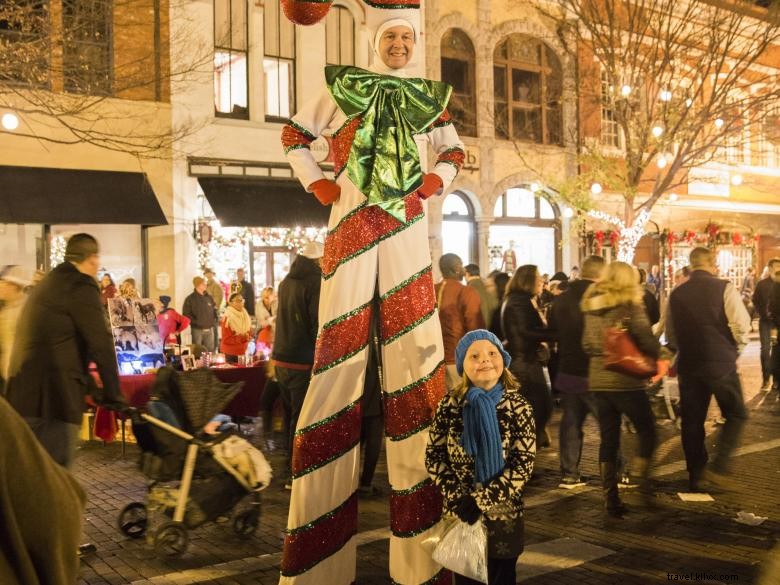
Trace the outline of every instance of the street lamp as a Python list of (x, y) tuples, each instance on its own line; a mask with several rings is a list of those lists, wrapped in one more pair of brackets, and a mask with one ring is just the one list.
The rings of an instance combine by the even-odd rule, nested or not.
[(19, 125), (19, 121), (18, 117), (13, 113), (9, 112), (4, 114), (0, 120), (1, 125), (2, 124), (3, 128), (9, 131), (13, 131), (17, 129)]

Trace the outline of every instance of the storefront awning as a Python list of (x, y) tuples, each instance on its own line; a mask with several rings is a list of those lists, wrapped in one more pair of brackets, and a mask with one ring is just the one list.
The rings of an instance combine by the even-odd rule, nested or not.
[(136, 172), (81, 170), (35, 167), (0, 166), (0, 223), (79, 224), (118, 224), (163, 225), (168, 223), (161, 209), (156, 196), (144, 173)]
[(310, 226), (315, 227), (326, 226), (330, 209), (321, 205), (312, 194), (305, 191), (298, 180), (279, 178), (245, 178), (199, 177), (198, 180), (213, 211), (222, 226), (269, 227)]

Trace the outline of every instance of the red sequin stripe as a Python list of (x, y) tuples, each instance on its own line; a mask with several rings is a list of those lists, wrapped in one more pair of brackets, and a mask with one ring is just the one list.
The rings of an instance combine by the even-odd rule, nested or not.
[(361, 408), (360, 401), (358, 401), (344, 409), (322, 424), (315, 424), (307, 428), (297, 431), (294, 440), (293, 456), (291, 464), (293, 477), (297, 478), (334, 460), (356, 445), (360, 441), (361, 418)]
[(385, 9), (408, 8), (420, 8), (420, 0), (365, 0), (366, 4), (373, 7)]
[(407, 328), (434, 310), (435, 306), (435, 298), (432, 273), (428, 270), (402, 288), (383, 299), (380, 306), (381, 322), (381, 338), (384, 343), (400, 334)]
[(440, 401), (446, 392), (445, 379), (445, 369), (442, 363), (430, 377), (418, 383), (410, 389), (385, 396), (384, 404), (385, 408), (385, 427), (387, 436), (391, 440), (404, 438), (416, 430), (432, 421), (436, 409)]
[(400, 537), (407, 537), (414, 536), (433, 525), (440, 519), (442, 508), (442, 496), (437, 486), (430, 479), (424, 481), (417, 489), (392, 493), (390, 497), (390, 526), (394, 535)]
[(285, 153), (286, 153), (295, 148), (308, 148), (313, 141), (312, 138), (302, 131), (287, 123), (282, 130), (281, 140)]
[(446, 108), (441, 115), (437, 120), (433, 122), (432, 127), (440, 127), (451, 123), (452, 117)]
[(353, 494), (345, 503), (335, 510), (311, 524), (290, 532), (285, 537), (281, 570), (282, 576), (294, 576), (303, 573), (323, 560), (337, 552), (357, 533), (357, 516), (358, 510), (356, 494)]
[(362, 118), (356, 117), (340, 128), (332, 137), (331, 149), (333, 154), (334, 168), (335, 176), (339, 175), (347, 163), (356, 132), (361, 122)]
[[(371, 205), (363, 208), (341, 222), (337, 228), (327, 236), (322, 264), (323, 278), (329, 278), (340, 264), (368, 249), (382, 239), (402, 227), (401, 223), (378, 206)], [(405, 197), (406, 207), (406, 218), (408, 222), (422, 214), (422, 204), (417, 194), (413, 193)]]
[(316, 374), (348, 356), (366, 345), (368, 341), (371, 316), (371, 306), (369, 305), (354, 314), (331, 325), (326, 324), (317, 338), (314, 365), (314, 373)]
[(452, 164), (456, 167), (459, 172), (462, 167), (465, 159), (465, 155), (464, 151), (459, 148), (453, 148), (439, 155), (437, 159), (436, 163), (444, 162)]

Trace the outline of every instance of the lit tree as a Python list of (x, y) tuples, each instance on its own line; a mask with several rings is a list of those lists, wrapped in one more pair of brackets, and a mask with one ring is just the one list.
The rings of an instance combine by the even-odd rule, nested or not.
[[(780, 21), (777, 0), (756, 4), (739, 0), (705, 2), (697, 0), (562, 0), (552, 9), (550, 4), (536, 6), (543, 16), (553, 22), (567, 51), (579, 64), (578, 90), (584, 131), (579, 138), (579, 176), (560, 187), (564, 198), (576, 207), (615, 226), (620, 232), (618, 259), (630, 262), (653, 207), (663, 195), (688, 182), (690, 170), (712, 162), (738, 162), (746, 148), (756, 149), (759, 135), (770, 137), (771, 109), (780, 103)], [(625, 205), (619, 217), (593, 209), (593, 196), (602, 190), (623, 195)], [(587, 137), (588, 113), (611, 125), (613, 144), (605, 148), (604, 135)]]
[[(172, 86), (190, 84), (213, 67), (213, 47), (200, 44), (194, 34), (196, 23), (180, 22), (171, 28), (168, 16), (173, 3), (189, 0), (8, 0), (0, 2), (0, 110), (13, 111), (22, 122), (17, 128), (0, 127), (0, 131), (57, 144), (89, 144), (142, 157), (166, 157), (175, 143), (198, 130), (199, 125), (191, 121), (174, 127), (150, 123), (150, 118), (140, 119), (138, 104), (144, 100), (151, 116), (167, 107)], [(170, 62), (170, 46), (188, 46), (186, 61)]]

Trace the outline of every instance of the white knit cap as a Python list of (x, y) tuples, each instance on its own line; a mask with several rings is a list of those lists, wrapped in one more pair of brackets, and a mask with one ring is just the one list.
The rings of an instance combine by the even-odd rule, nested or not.
[(318, 242), (314, 241), (309, 241), (304, 247), (300, 254), (300, 255), (313, 260), (318, 259), (322, 257), (324, 253), (324, 248), (322, 244)]
[(22, 288), (26, 287), (32, 284), (32, 276), (29, 271), (18, 265), (8, 265), (0, 271), (0, 280), (12, 283)]

